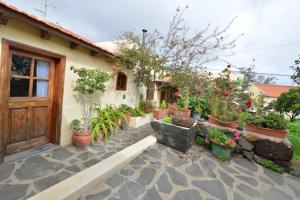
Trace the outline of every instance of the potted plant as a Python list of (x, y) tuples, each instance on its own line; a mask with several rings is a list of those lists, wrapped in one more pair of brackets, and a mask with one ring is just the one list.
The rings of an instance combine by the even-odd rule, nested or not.
[(214, 81), (212, 86), (213, 92), (210, 97), (210, 101), (209, 101), (211, 112), (209, 116), (209, 122), (213, 124), (225, 127), (232, 128), (236, 128), (238, 125), (237, 119), (238, 121), (237, 105), (236, 101), (238, 100), (237, 97), (238, 89), (234, 86), (239, 83), (231, 81), (230, 76), (231, 70), (229, 65)]
[[(83, 148), (87, 146), (90, 142), (90, 135), (83, 134), (83, 130), (82, 125), (80, 120), (76, 119), (74, 119), (73, 121), (72, 119), (71, 126), (73, 135), (72, 136), (73, 141), (75, 141), (77, 147), (79, 148)], [(81, 139), (78, 139), (79, 138)]]
[(113, 133), (116, 128), (118, 127), (121, 120), (126, 120), (126, 116), (122, 111), (118, 109), (113, 106), (109, 105), (104, 108), (100, 107), (102, 106), (97, 105), (95, 108), (96, 113), (96, 117), (91, 118), (90, 123), (91, 131), (92, 135), (91, 139), (93, 142), (98, 141), (99, 143), (104, 135), (104, 139), (105, 143), (107, 143), (109, 138)]
[(82, 148), (86, 147), (89, 143), (85, 143), (88, 137), (90, 139), (89, 127), (89, 123), (91, 115), (93, 108), (94, 100), (93, 100), (95, 92), (104, 92), (106, 87), (105, 84), (109, 79), (109, 73), (95, 69), (75, 68), (77, 67), (72, 66), (71, 69), (78, 77), (75, 82), (73, 86), (73, 90), (77, 96), (76, 97), (80, 102), (83, 108), (83, 125), (82, 132), (73, 134), (72, 138), (73, 140), (73, 144), (77, 147)]
[(133, 108), (131, 111), (131, 114), (132, 116), (130, 121), (129, 124), (130, 127), (137, 128), (144, 125), (148, 123), (150, 123), (151, 120), (153, 116), (152, 113), (147, 113), (149, 114), (144, 113), (143, 109), (142, 111), (138, 106), (137, 108)]
[(157, 134), (157, 142), (165, 145), (169, 147), (185, 153), (186, 152), (187, 152), (194, 143), (195, 139), (195, 127), (196, 123), (194, 122), (196, 121), (191, 118), (187, 119), (181, 119), (174, 117), (167, 116), (161, 120), (155, 120), (151, 122), (151, 125), (154, 130)]
[(119, 110), (123, 112), (126, 116), (126, 120), (127, 122), (130, 121), (131, 117), (132, 117), (132, 113), (131, 113), (133, 109), (133, 108), (129, 106), (126, 104), (122, 104), (119, 106)]
[(266, 114), (252, 115), (247, 119), (246, 124), (246, 131), (257, 133), (264, 135), (273, 136), (271, 137), (285, 138), (287, 133), (287, 122), (284, 117), (283, 115), (278, 114), (274, 112), (270, 112)]
[(229, 160), (232, 154), (233, 150), (233, 149), (235, 146), (235, 142), (231, 139), (221, 130), (217, 128), (211, 128), (208, 130), (208, 134), (205, 139), (211, 142), (212, 153), (218, 158), (224, 161), (227, 160)]
[(177, 104), (178, 109), (177, 110), (176, 116), (179, 118), (187, 119), (190, 118), (191, 112), (191, 110), (189, 108), (189, 96), (187, 95), (183, 96), (182, 96), (178, 99)]
[(157, 119), (161, 119), (168, 115), (167, 105), (165, 101), (163, 100), (160, 105), (159, 108), (154, 109), (153, 113), (153, 117)]

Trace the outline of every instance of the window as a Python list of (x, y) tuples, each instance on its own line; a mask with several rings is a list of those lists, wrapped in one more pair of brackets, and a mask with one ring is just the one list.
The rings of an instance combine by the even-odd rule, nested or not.
[(127, 87), (127, 78), (126, 74), (122, 72), (118, 72), (117, 79), (116, 90), (123, 90), (125, 91)]
[(33, 57), (16, 54), (13, 54), (12, 57), (11, 69), (10, 94), (11, 97), (48, 97), (48, 86), (49, 78), (50, 62), (38, 59)]

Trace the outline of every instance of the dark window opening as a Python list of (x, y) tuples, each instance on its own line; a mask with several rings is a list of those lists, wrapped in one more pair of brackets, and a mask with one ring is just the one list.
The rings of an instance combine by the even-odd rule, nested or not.
[(123, 90), (125, 91), (127, 87), (127, 77), (125, 73), (121, 72), (119, 72), (117, 76), (117, 79), (116, 90)]

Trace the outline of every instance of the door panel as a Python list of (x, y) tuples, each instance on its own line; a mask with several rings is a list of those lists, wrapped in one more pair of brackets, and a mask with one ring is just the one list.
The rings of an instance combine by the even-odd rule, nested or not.
[(10, 123), (10, 139), (9, 144), (20, 142), (26, 139), (27, 131), (27, 109), (25, 108), (20, 108), (18, 109), (14, 109), (10, 110), (10, 119), (9, 117)]
[(48, 58), (40, 57), (33, 54), (24, 53), (16, 51), (10, 51), (10, 62), (8, 72), (9, 81), (7, 82), (9, 88), (7, 104), (7, 117), (3, 117), (8, 120), (4, 122), (4, 130), (9, 130), (4, 133), (5, 145), (6, 143), (5, 155), (14, 153), (40, 145), (50, 142), (51, 116), (52, 111), (53, 87), (54, 61)]
[(43, 136), (47, 135), (47, 129), (48, 111), (48, 107), (37, 107), (33, 108), (33, 138), (40, 137), (38, 136)]

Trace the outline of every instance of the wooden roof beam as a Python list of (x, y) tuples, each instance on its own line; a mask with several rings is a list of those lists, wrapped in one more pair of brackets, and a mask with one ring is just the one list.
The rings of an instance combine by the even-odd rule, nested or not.
[(70, 48), (76, 50), (78, 50), (80, 46), (81, 45), (75, 42), (70, 42)]
[(51, 36), (51, 33), (45, 30), (41, 30), (41, 38), (42, 38), (46, 40), (50, 40)]
[(9, 18), (10, 20), (10, 15), (6, 13), (0, 13), (0, 24), (5, 25), (7, 25)]

